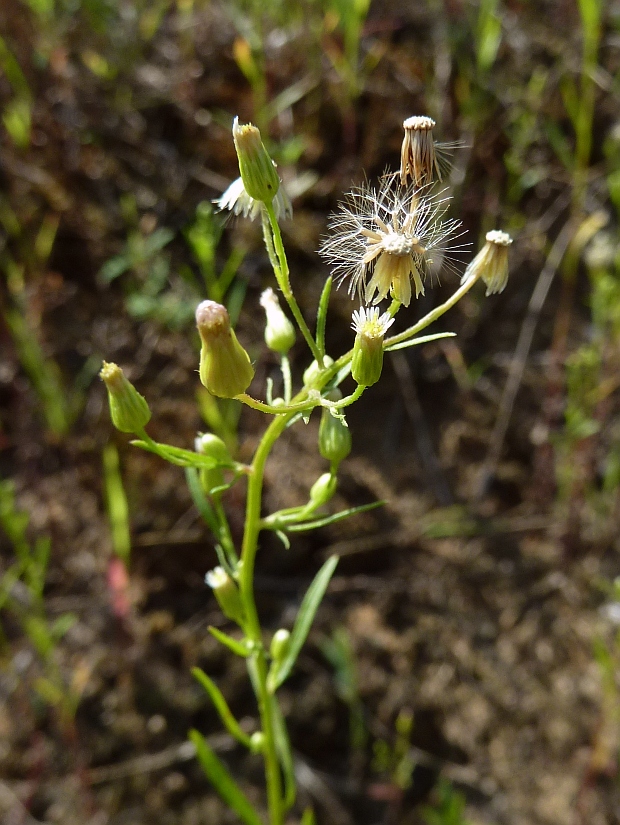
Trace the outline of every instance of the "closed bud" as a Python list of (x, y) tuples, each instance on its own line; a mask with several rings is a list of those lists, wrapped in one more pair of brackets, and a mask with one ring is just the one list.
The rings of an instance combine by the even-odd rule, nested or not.
[(310, 490), (310, 503), (316, 507), (324, 506), (333, 496), (336, 490), (337, 482), (336, 476), (331, 473), (324, 473), (319, 477)]
[(387, 312), (380, 316), (378, 307), (362, 308), (358, 311), (354, 311), (352, 325), (356, 335), (353, 351), (351, 372), (354, 380), (362, 386), (371, 386), (377, 382), (381, 376), (383, 361), (383, 342), (386, 331), (392, 325), (393, 320)]
[(239, 162), (239, 168), (245, 191), (253, 199), (270, 205), (279, 190), (280, 182), (274, 164), (263, 144), (259, 129), (251, 124), (240, 125), (237, 116), (233, 123), (233, 138)]
[[(304, 386), (309, 386), (317, 379), (321, 371), (317, 361), (315, 359), (304, 372), (303, 375), (303, 380)], [(323, 358), (323, 363), (326, 368), (334, 364), (334, 360), (329, 356), (325, 355)]]
[(264, 749), (265, 739), (264, 733), (261, 731), (256, 731), (251, 735), (250, 740), (250, 749), (252, 753), (257, 754), (262, 753)]
[(268, 288), (261, 294), (260, 303), (266, 313), (265, 341), (269, 349), (282, 355), (286, 355), (295, 342), (295, 329), (281, 308), (277, 297), (272, 288)]
[(227, 398), (232, 398), (244, 392), (253, 379), (254, 371), (248, 354), (239, 342), (231, 326), (228, 312), (223, 305), (208, 300), (203, 302), (196, 308), (196, 321), (202, 344), (200, 358), (200, 381), (209, 392), (216, 396)]
[(222, 610), (225, 616), (240, 625), (243, 625), (244, 612), (239, 592), (236, 584), (229, 574), (220, 565), (206, 574), (205, 578), (206, 584), (211, 587)]
[(277, 662), (282, 661), (288, 652), (290, 644), (290, 632), (283, 628), (277, 630), (272, 639), (270, 647), (270, 654), (273, 660)]
[[(223, 440), (214, 434), (210, 433), (205, 433), (198, 436), (195, 440), (195, 448), (197, 453), (214, 458), (219, 464), (229, 466), (233, 464), (232, 458)], [(204, 491), (209, 492), (215, 488), (220, 486), (224, 483), (224, 479), (221, 467), (217, 466), (210, 469), (202, 469), (200, 472), (200, 478)]]
[(121, 368), (115, 364), (104, 362), (99, 374), (106, 386), (112, 422), (117, 429), (126, 433), (140, 433), (149, 421), (151, 417), (151, 412), (145, 399), (126, 378)]
[[(349, 455), (352, 445), (352, 438), (349, 428), (341, 419), (334, 416), (327, 408), (323, 408), (319, 430), (319, 451), (322, 457), (336, 465)], [(335, 389), (328, 394), (328, 400), (336, 401), (341, 399), (342, 395), (339, 390)]]

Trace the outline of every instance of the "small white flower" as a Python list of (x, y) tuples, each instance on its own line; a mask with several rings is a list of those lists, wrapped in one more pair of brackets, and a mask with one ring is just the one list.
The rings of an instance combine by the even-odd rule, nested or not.
[(362, 307), (358, 310), (353, 311), (352, 316), (352, 327), (356, 334), (362, 335), (369, 338), (383, 338), (390, 326), (394, 323), (394, 320), (387, 311), (381, 315), (378, 307)]
[(486, 233), (486, 243), (467, 267), (462, 278), (462, 282), (481, 278), (487, 287), (486, 296), (496, 293), (501, 293), (505, 288), (508, 278), (508, 248), (512, 243), (512, 239), (508, 233), (498, 230), (493, 230)]
[[(238, 216), (239, 215), (253, 220), (260, 216), (263, 206), (262, 202), (254, 199), (247, 194), (241, 176), (233, 181), (221, 196), (214, 201), (220, 210), (227, 210)], [(277, 219), (281, 217), (285, 219), (292, 217), (292, 204), (282, 184), (273, 200), (273, 206)]]
[(444, 218), (450, 199), (421, 194), (414, 186), (404, 189), (388, 178), (384, 178), (378, 192), (368, 185), (361, 186), (347, 195), (338, 212), (330, 216), (329, 227), (332, 233), (322, 244), (320, 253), (332, 268), (338, 283), (349, 281), (349, 294), (361, 293), (366, 303), (378, 303), (389, 294), (405, 306), (409, 305), (412, 293), (411, 284), (413, 280), (417, 297), (424, 292), (423, 280), (427, 274), (434, 255), (452, 261), (448, 253), (464, 251), (462, 247), (454, 247), (453, 242), (465, 233), (460, 231), (461, 222)]

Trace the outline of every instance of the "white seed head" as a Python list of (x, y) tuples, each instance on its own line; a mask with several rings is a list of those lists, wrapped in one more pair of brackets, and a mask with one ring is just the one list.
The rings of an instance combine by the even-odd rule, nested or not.
[(400, 181), (404, 187), (410, 178), (417, 188), (431, 183), (435, 178), (441, 181), (442, 177), (435, 149), (435, 144), (432, 132), (436, 122), (427, 116), (413, 116), (408, 118), (403, 122), (404, 134), (401, 150)]
[(451, 266), (450, 253), (464, 251), (461, 246), (455, 246), (453, 242), (463, 235), (460, 221), (445, 218), (449, 202), (447, 197), (424, 195), (412, 186), (402, 189), (393, 179), (385, 178), (378, 191), (369, 185), (358, 187), (346, 196), (338, 211), (331, 216), (328, 225), (331, 234), (324, 240), (319, 251), (330, 266), (338, 284), (347, 282), (349, 294), (360, 294), (366, 303), (377, 303), (389, 295), (408, 307), (412, 295), (411, 280), (415, 284), (416, 297), (424, 292), (424, 281), (434, 256), (442, 258)]
[(508, 249), (512, 242), (512, 238), (507, 233), (500, 230), (491, 230), (485, 235), (486, 243), (467, 267), (463, 276), (462, 281), (482, 279), (487, 287), (486, 296), (501, 293), (505, 288), (508, 278)]

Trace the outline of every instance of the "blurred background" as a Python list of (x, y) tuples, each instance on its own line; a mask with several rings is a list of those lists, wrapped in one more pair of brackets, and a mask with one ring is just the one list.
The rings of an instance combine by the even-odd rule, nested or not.
[[(459, 335), (386, 358), (384, 377), (350, 412), (354, 451), (343, 464), (336, 504), (343, 508), (384, 498), (386, 506), (297, 539), (288, 551), (266, 536), (259, 556), (257, 596), (266, 628), (287, 626), (315, 569), (333, 552), (343, 557), (294, 676), (281, 691), (296, 758), (300, 798), (291, 823), (311, 804), (321, 825), (594, 825), (619, 822), (620, 626), (620, 398), (620, 4), (614, 0), (480, 0), (298, 0), (2, 0), (0, 17), (0, 821), (76, 825), (217, 825), (236, 821), (207, 785), (186, 738), (190, 726), (203, 732), (253, 798), (260, 801), (261, 763), (233, 746), (190, 668), (199, 665), (216, 681), (249, 731), (257, 714), (243, 667), (208, 635), (207, 625), (227, 627), (203, 579), (217, 558), (179, 470), (133, 448), (112, 428), (98, 371), (104, 358), (119, 363), (153, 408), (152, 437), (191, 449), (197, 431), (219, 433), (241, 461), (249, 459), (265, 424), (261, 414), (213, 399), (198, 386), (194, 306), (206, 297), (226, 303), (258, 371), (252, 391), (260, 397), (276, 365), (264, 342), (259, 293), (274, 282), (257, 223), (224, 219), (211, 204), (238, 174), (230, 130), (234, 115), (259, 126), (293, 202), (294, 217), (283, 225), (296, 294), (311, 326), (327, 271), (316, 253), (328, 216), (351, 185), (397, 169), (405, 117), (429, 114), (450, 157), (443, 183), (472, 245), (461, 270), (492, 228), (512, 234), (510, 283), (500, 297), (476, 287), (437, 327)], [(289, 429), (267, 468), (266, 509), (301, 504), (325, 464), (316, 453), (318, 419)], [(350, 298), (340, 289), (328, 320), (328, 350), (335, 358), (352, 345)], [(396, 326), (403, 327), (452, 294), (459, 276), (444, 270)], [(243, 496), (233, 488), (225, 502), (237, 538), (243, 526)], [(300, 343), (291, 353), (296, 377), (308, 364)]]

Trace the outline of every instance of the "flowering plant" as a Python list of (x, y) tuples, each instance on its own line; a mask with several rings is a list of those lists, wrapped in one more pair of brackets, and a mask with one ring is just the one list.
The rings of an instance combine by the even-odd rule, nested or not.
[[(351, 437), (344, 411), (381, 377), (384, 352), (411, 346), (450, 334), (418, 335), (459, 301), (481, 278), (487, 285), (487, 294), (502, 291), (507, 280), (509, 235), (499, 231), (488, 232), (485, 245), (467, 268), (458, 287), (449, 299), (403, 331), (386, 338), (398, 311), (424, 292), (431, 268), (442, 265), (455, 269), (452, 254), (465, 248), (457, 243), (463, 234), (460, 222), (448, 217), (449, 197), (432, 193), (433, 182), (442, 176), (432, 132), (434, 122), (425, 116), (406, 119), (399, 173), (384, 178), (377, 189), (367, 184), (352, 191), (329, 222), (329, 233), (319, 250), (335, 276), (362, 305), (353, 312), (354, 347), (334, 361), (325, 351), (325, 326), (333, 277), (327, 279), (319, 302), (315, 330), (312, 334), (294, 296), (278, 219), (290, 213), (290, 204), (256, 126), (233, 124), (233, 137), (239, 160), (240, 175), (219, 201), (221, 207), (262, 221), (266, 247), (279, 291), (295, 323), (286, 316), (272, 287), (264, 291), (260, 302), (266, 313), (265, 342), (280, 358), (283, 381), (283, 396), (274, 398), (270, 384), (262, 401), (247, 393), (255, 374), (250, 358), (232, 329), (226, 308), (212, 301), (202, 301), (195, 313), (201, 340), (200, 380), (212, 395), (235, 399), (271, 417), (249, 466), (237, 462), (217, 435), (205, 434), (197, 439), (194, 452), (155, 442), (144, 430), (151, 416), (147, 404), (116, 365), (105, 364), (100, 374), (108, 390), (113, 421), (120, 430), (137, 434), (135, 444), (185, 468), (192, 497), (214, 536), (219, 565), (205, 575), (223, 613), (241, 632), (234, 635), (208, 628), (218, 641), (245, 660), (258, 707), (260, 726), (251, 736), (241, 727), (216, 684), (198, 668), (193, 672), (208, 693), (230, 735), (264, 761), (269, 825), (281, 825), (295, 802), (295, 778), (291, 749), (277, 691), (290, 675), (339, 559), (331, 557), (320, 568), (304, 597), (291, 628), (280, 628), (268, 643), (255, 605), (254, 572), (261, 531), (274, 531), (288, 547), (292, 533), (311, 530), (373, 507), (376, 503), (325, 516), (324, 509), (336, 491), (338, 467), (351, 450)], [(330, 467), (310, 487), (306, 504), (263, 515), (262, 497), (265, 466), (272, 448), (286, 428), (302, 417), (306, 421), (315, 408), (322, 409), (317, 448)], [(262, 818), (199, 731), (190, 732), (203, 768), (220, 795), (246, 825), (260, 825)], [(245, 477), (247, 484), (245, 524), (241, 548), (236, 547), (230, 530), (223, 501), (225, 491)], [(288, 353), (300, 333), (313, 360), (303, 374), (303, 384), (294, 394)], [(355, 387), (345, 396), (339, 388), (350, 375)], [(392, 301), (383, 311), (376, 305), (389, 297)], [(314, 821), (308, 811), (303, 822)]]

